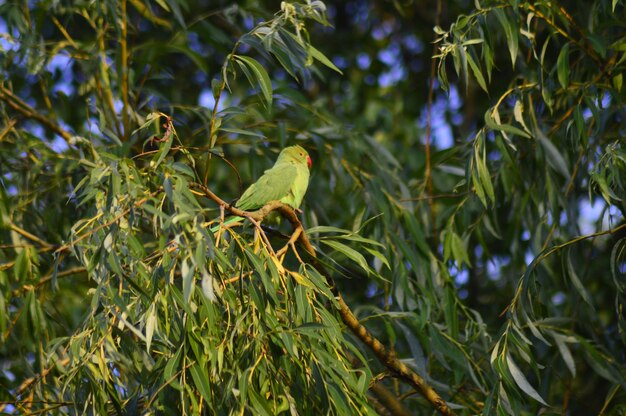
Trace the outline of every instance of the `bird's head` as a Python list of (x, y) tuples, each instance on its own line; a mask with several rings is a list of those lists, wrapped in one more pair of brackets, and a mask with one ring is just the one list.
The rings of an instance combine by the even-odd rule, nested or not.
[(312, 167), (312, 160), (309, 155), (307, 151), (302, 147), (297, 145), (284, 148), (279, 155), (277, 162), (282, 160), (295, 162), (304, 164), (305, 162), (309, 169)]

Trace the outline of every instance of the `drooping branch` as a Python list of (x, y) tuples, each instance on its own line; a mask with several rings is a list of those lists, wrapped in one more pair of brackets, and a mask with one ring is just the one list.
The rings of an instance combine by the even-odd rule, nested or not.
[(206, 187), (194, 182), (192, 186), (201, 190), (211, 199), (235, 215), (260, 221), (272, 211), (277, 211), (290, 222), (295, 232), (300, 229), (298, 241), (309, 255), (313, 266), (326, 280), (339, 305), (339, 315), (346, 326), (365, 344), (369, 347), (377, 358), (389, 371), (392, 375), (409, 383), (442, 415), (453, 415), (452, 411), (441, 397), (424, 379), (403, 363), (388, 349), (362, 325), (349, 307), (345, 302), (332, 277), (317, 257), (315, 250), (304, 230), (303, 226), (293, 208), (278, 201), (272, 201), (257, 211), (251, 212), (240, 210), (220, 198)]

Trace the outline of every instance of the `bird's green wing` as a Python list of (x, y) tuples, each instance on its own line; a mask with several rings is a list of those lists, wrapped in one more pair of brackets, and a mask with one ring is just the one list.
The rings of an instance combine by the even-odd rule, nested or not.
[(280, 200), (285, 203), (290, 204), (284, 199), (289, 199), (290, 192), (298, 176), (298, 168), (290, 163), (278, 163), (268, 170), (253, 184), (245, 191), (235, 205), (238, 208), (248, 211), (262, 208), (266, 204), (271, 201)]

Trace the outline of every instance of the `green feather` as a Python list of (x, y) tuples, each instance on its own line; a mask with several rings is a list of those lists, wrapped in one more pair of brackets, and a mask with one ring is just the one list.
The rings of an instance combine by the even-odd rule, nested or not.
[(309, 171), (307, 162), (308, 154), (301, 146), (292, 146), (286, 148), (280, 153), (276, 162), (272, 168), (265, 171), (261, 177), (245, 191), (235, 205), (238, 208), (249, 211), (258, 209), (272, 201), (278, 200), (296, 209), (300, 206), (308, 185), (309, 179)]
[[(300, 206), (308, 187), (310, 158), (305, 149), (300, 146), (291, 146), (282, 150), (273, 167), (265, 171), (263, 175), (253, 184), (245, 190), (240, 199), (236, 202), (235, 207), (248, 211), (253, 211), (261, 208), (271, 201), (279, 201), (296, 209)], [(240, 219), (240, 217), (228, 219), (227, 224)], [(215, 230), (219, 227), (213, 227), (211, 231)]]

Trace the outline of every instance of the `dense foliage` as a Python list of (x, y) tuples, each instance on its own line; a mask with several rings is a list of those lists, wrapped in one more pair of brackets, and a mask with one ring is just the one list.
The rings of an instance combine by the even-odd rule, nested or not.
[[(431, 414), (435, 411), (463, 414), (620, 414), (626, 411), (626, 205), (625, 8), (622, 1), (410, 1), (290, 2), (118, 1), (49, 1), (0, 4), (0, 37), (0, 408), (8, 413), (112, 414)], [(231, 202), (274, 161), (280, 149), (295, 143), (307, 148), (315, 164), (299, 222), (289, 210), (281, 210), (282, 224), (262, 226), (251, 218), (243, 226), (223, 227)]]

